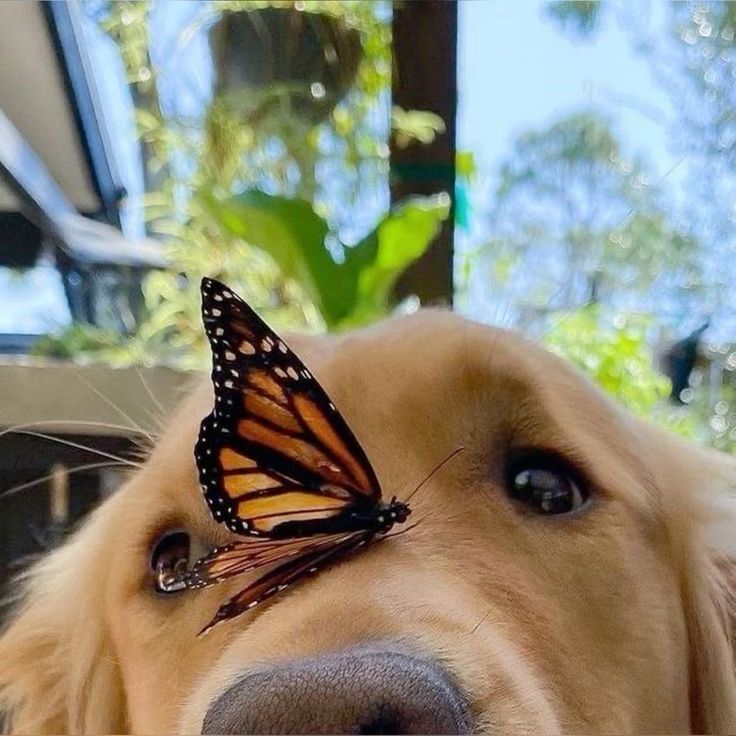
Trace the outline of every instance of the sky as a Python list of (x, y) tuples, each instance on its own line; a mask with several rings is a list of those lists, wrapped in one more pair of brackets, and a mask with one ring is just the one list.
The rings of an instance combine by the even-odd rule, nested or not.
[(577, 42), (565, 37), (543, 13), (544, 2), (537, 0), (461, 0), (459, 7), (458, 71), (459, 89), (458, 134), (460, 148), (474, 152), (482, 169), (493, 166), (505, 155), (514, 136), (525, 130), (543, 127), (567, 112), (592, 107), (620, 118), (619, 131), (630, 152), (643, 152), (660, 172), (666, 171), (676, 160), (667, 150), (666, 137), (661, 127), (639, 111), (669, 115), (669, 100), (653, 79), (647, 61), (633, 52), (625, 34), (612, 19), (604, 19), (603, 31), (591, 42)]
[[(482, 212), (492, 200), (495, 171), (508, 155), (514, 139), (523, 132), (543, 129), (564, 116), (583, 109), (596, 111), (610, 120), (626, 156), (642, 156), (656, 181), (666, 177), (672, 185), (685, 171), (678, 156), (669, 150), (666, 130), (659, 121), (672, 117), (669, 99), (653, 77), (647, 60), (633, 51), (631, 41), (613, 17), (603, 18), (603, 27), (592, 41), (571, 40), (544, 14), (544, 0), (461, 0), (459, 10), (458, 67), (458, 149), (473, 152), (479, 172), (472, 188), (470, 227), (456, 234), (457, 263), (488, 239), (489, 234)], [(467, 289), (458, 301), (460, 309), (483, 321), (504, 322), (503, 302), (494, 294), (488, 279), (476, 267)], [(656, 23), (659, 4), (639, 4), (651, 12)]]
[[(478, 166), (478, 177), (474, 190), (474, 217), (469, 231), (458, 234), (458, 248), (461, 252), (481, 243), (485, 234), (482, 219), (483, 202), (488, 200), (495, 167), (506, 156), (514, 137), (523, 131), (544, 127), (563, 114), (593, 105), (598, 111), (615, 115), (617, 128), (627, 153), (644, 153), (660, 177), (678, 162), (668, 149), (665, 130), (650, 117), (669, 114), (667, 99), (652, 78), (646, 61), (632, 51), (630, 43), (615, 22), (608, 22), (593, 43), (571, 42), (543, 15), (540, 0), (461, 0), (459, 16), (458, 83), (459, 87), (458, 148), (474, 152)], [(209, 86), (211, 69), (202, 60), (207, 51), (200, 37), (180, 46), (180, 28), (196, 18), (197, 3), (160, 3), (158, 7), (170, 17), (157, 19), (159, 58), (162, 74), (179, 75), (188, 81), (172, 99), (164, 100), (164, 105), (196, 110)], [(0, 271), (0, 288), (7, 306), (0, 315), (0, 331), (39, 333), (64, 323), (68, 318), (56, 272), (47, 266), (19, 278)], [(118, 166), (128, 185), (132, 215), (127, 221), (129, 234), (140, 232), (140, 218), (136, 216), (140, 182), (122, 72), (113, 44), (101, 34), (88, 34), (90, 49), (103, 82), (100, 89), (118, 150)], [(480, 286), (469, 294), (465, 310), (482, 318), (488, 307), (487, 287)]]

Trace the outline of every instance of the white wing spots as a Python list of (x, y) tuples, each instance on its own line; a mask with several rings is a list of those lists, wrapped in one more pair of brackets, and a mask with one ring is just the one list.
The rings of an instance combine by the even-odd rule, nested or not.
[(220, 372), (222, 369), (222, 368), (219, 364), (217, 366), (216, 364), (214, 369), (216, 372)]
[(243, 341), (237, 350), (242, 353), (246, 355), (251, 355), (255, 354), (256, 350), (254, 346), (248, 341)]
[(230, 351), (226, 351), (224, 355), (225, 355), (226, 360), (230, 361), (234, 361), (236, 357), (236, 355)]
[(222, 311), (219, 309), (215, 308), (211, 310), (212, 315), (216, 317), (220, 317), (222, 315)]
[(226, 380), (224, 383), (225, 387), (229, 389), (232, 389), (234, 386), (233, 381), (229, 380)]
[(309, 379), (312, 378), (312, 377), (309, 371), (305, 369), (301, 371), (302, 375), (305, 379)]
[(328, 404), (331, 410), (335, 411), (336, 409), (335, 405), (330, 401)]
[(293, 366), (289, 366), (287, 370), (287, 373), (292, 379), (297, 380), (299, 376), (296, 370)]
[(231, 369), (231, 374), (235, 377), (239, 377), (239, 372), (236, 370), (235, 369)]
[(218, 294), (217, 293), (214, 297), (214, 300), (219, 302), (223, 301), (223, 299), (222, 295)]
[(284, 341), (279, 341), (278, 344), (278, 348), (281, 352), (285, 354), (288, 350), (286, 346), (283, 342)]
[(226, 299), (230, 299), (233, 297), (232, 293), (226, 290), (227, 291), (223, 291), (223, 295)]
[(216, 336), (220, 337), (224, 334), (224, 330), (222, 327), (218, 327), (217, 329), (216, 327), (215, 334)]
[(287, 377), (287, 373), (280, 367), (278, 366), (274, 368), (274, 372), (280, 377), (282, 378), (286, 378)]
[(272, 342), (269, 337), (267, 337), (262, 339), (261, 343), (261, 347), (264, 352), (269, 352), (273, 349), (273, 345)]

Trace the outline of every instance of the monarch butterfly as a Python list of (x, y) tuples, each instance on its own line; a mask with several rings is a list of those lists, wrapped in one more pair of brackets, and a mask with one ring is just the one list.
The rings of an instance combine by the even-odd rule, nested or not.
[(215, 520), (246, 539), (213, 550), (175, 580), (168, 583), (169, 589), (202, 588), (266, 565), (281, 563), (224, 603), (202, 633), (221, 621), (235, 617), (277, 593), (305, 575), (366, 544), (377, 534), (385, 534), (396, 524), (405, 522), (412, 510), (397, 499), (383, 502), (380, 485), (363, 449), (328, 396), (302, 362), (241, 298), (220, 282), (206, 278), (201, 283), (203, 321), (213, 354), (214, 409), (202, 422), (195, 450), (199, 478), (209, 510)]

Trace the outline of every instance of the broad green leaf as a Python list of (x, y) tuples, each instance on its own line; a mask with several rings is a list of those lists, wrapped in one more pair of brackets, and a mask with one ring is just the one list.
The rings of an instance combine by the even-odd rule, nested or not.
[(268, 195), (259, 191), (248, 191), (224, 201), (202, 194), (203, 201), (223, 226), (233, 234), (270, 255), (284, 275), (299, 282), (322, 315), (328, 327), (333, 328), (363, 323), (381, 317), (391, 307), (391, 291), (400, 274), (426, 251), (449, 212), (449, 198), (445, 195), (412, 198), (395, 206), (371, 233), (353, 247), (343, 246), (344, 258), (343, 263), (337, 263), (326, 248), (327, 225), (307, 201)]
[(237, 236), (266, 252), (274, 259), (284, 275), (299, 282), (324, 317), (329, 326), (335, 324), (350, 311), (353, 302), (355, 285), (346, 279), (324, 245), (329, 227), (307, 201), (270, 195), (252, 189), (225, 201), (209, 197), (207, 203), (224, 227)]
[(449, 197), (444, 194), (428, 197), (419, 197), (408, 199), (394, 207), (375, 229), (354, 248), (346, 251), (345, 265), (351, 269), (359, 268), (358, 292), (354, 310), (343, 326), (359, 324), (375, 319), (385, 314), (391, 306), (392, 290), (397, 280), (406, 268), (422, 256), (438, 233), (443, 222), (449, 214)]

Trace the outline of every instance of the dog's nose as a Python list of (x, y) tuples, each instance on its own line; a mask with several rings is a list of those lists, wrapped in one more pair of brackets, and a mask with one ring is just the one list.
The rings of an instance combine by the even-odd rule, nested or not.
[(439, 667), (429, 661), (390, 651), (347, 651), (284, 663), (248, 674), (229, 688), (212, 703), (204, 719), (202, 734), (469, 734), (472, 726), (466, 700), (449, 678)]

